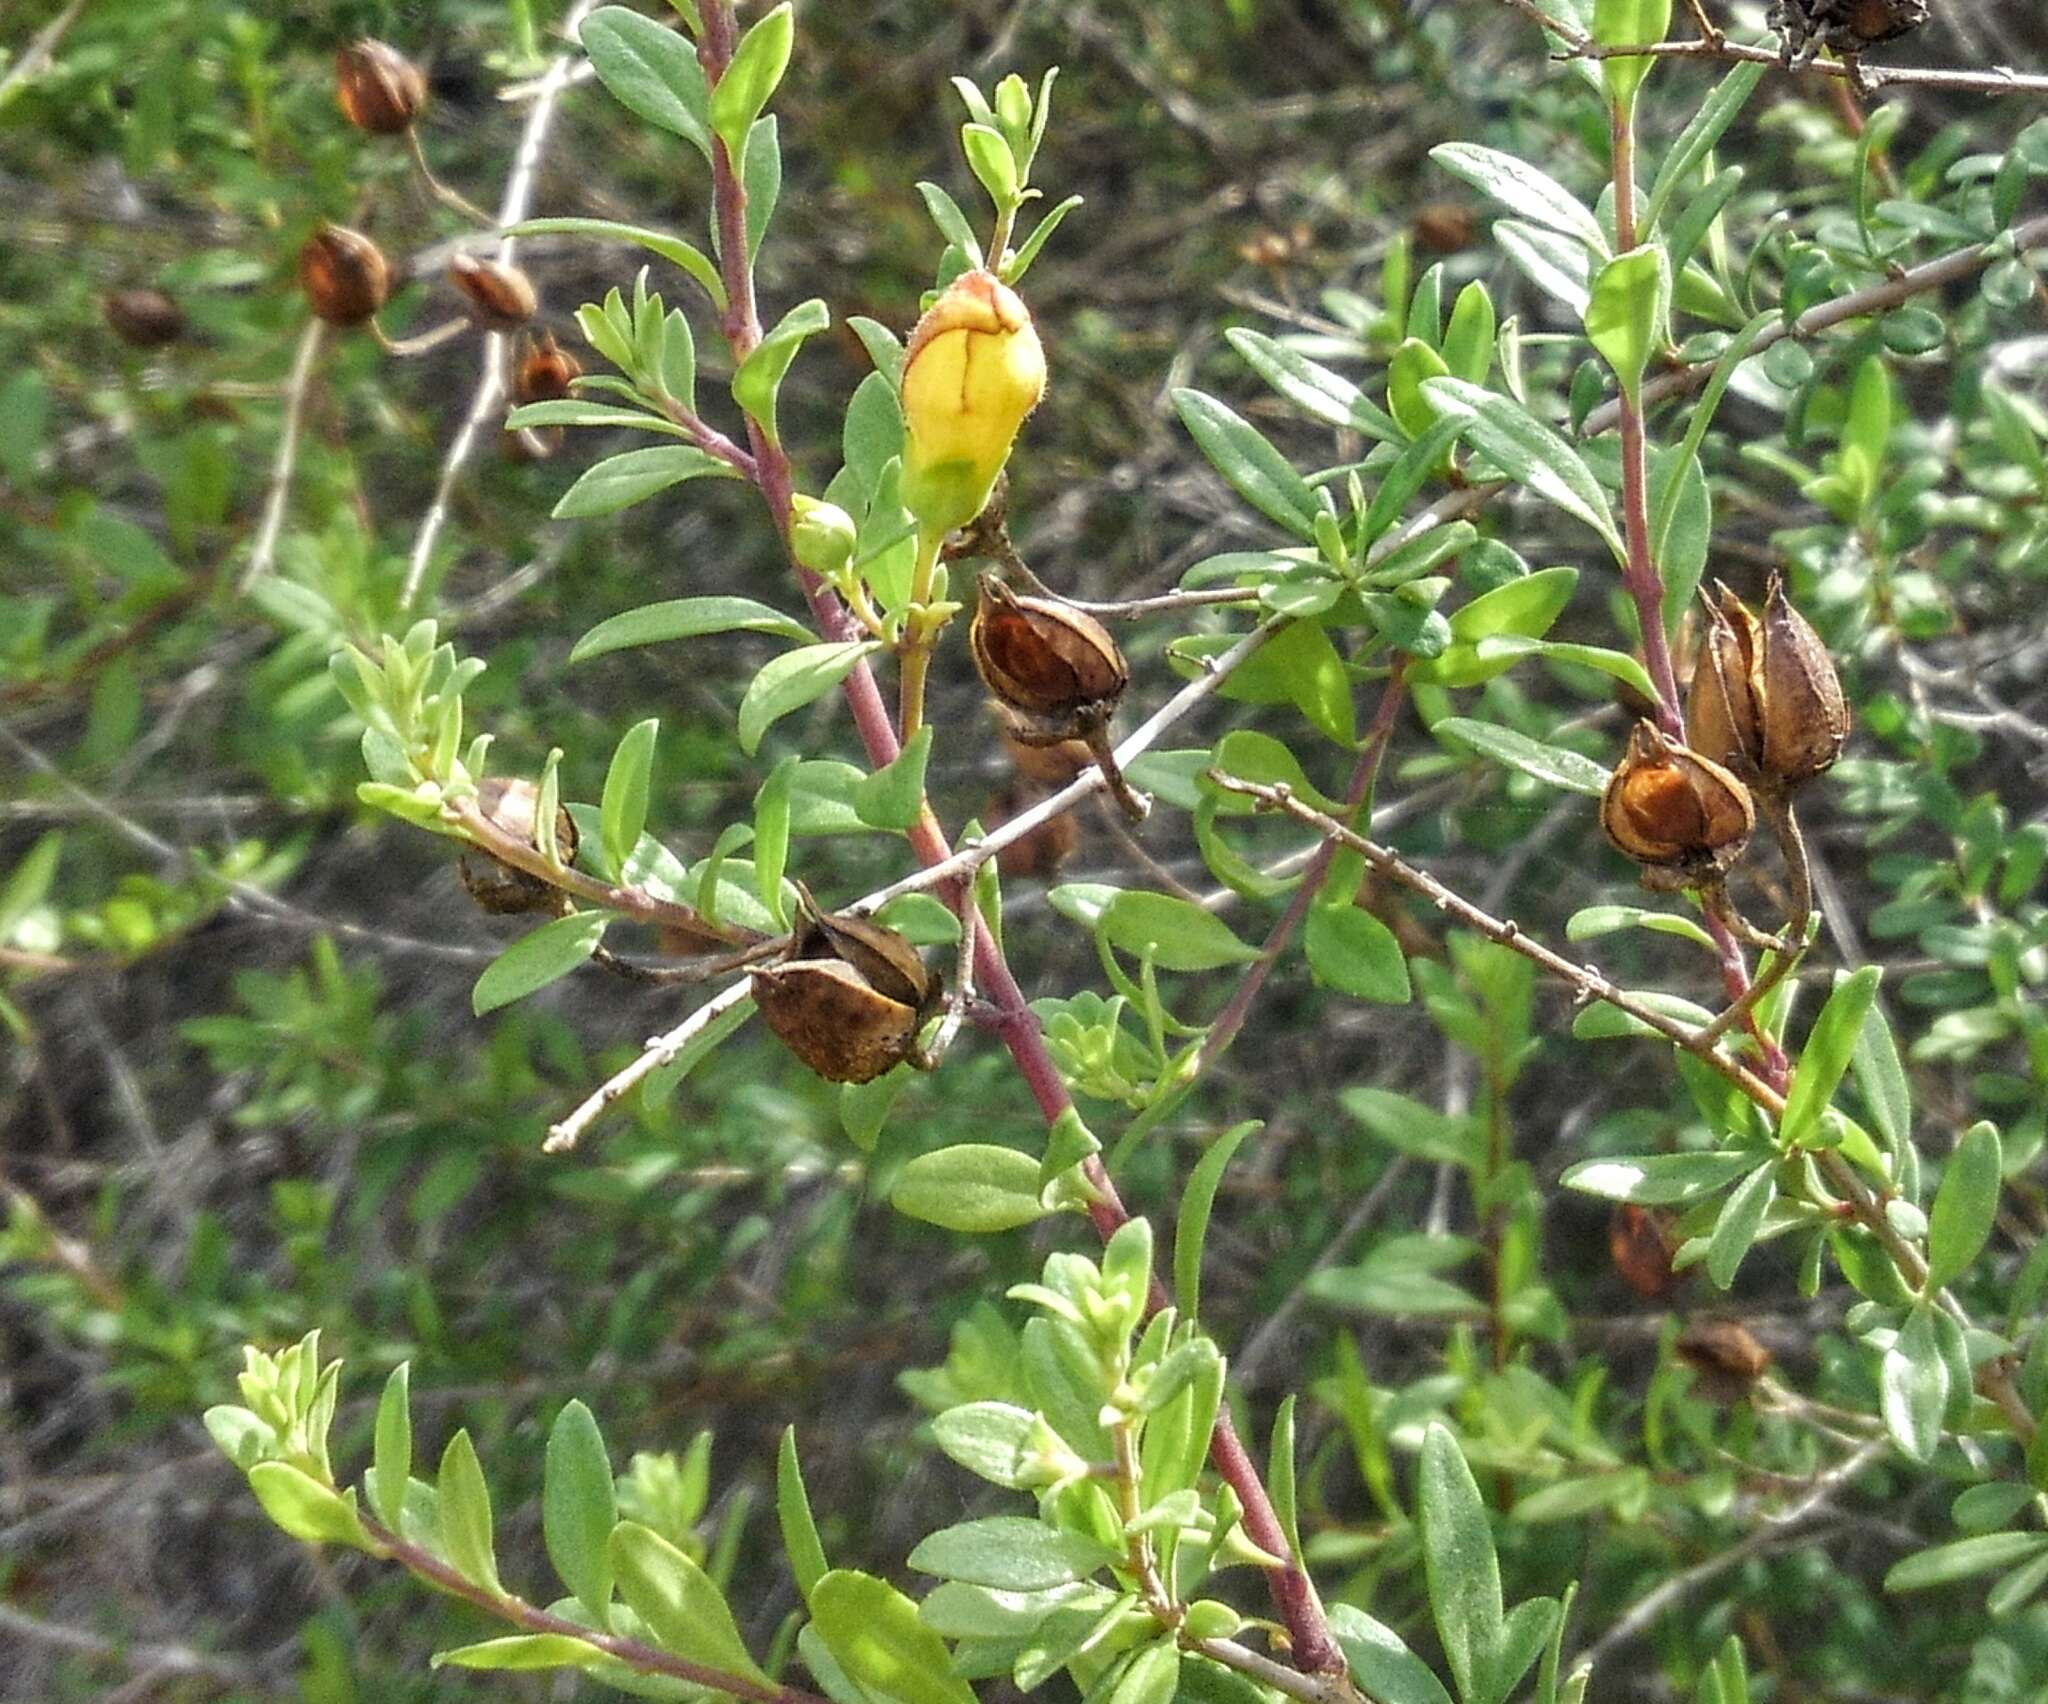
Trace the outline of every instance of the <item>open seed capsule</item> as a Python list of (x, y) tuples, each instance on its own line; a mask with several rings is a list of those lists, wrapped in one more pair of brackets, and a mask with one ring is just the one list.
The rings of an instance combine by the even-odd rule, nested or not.
[(1612, 844), (1643, 867), (1645, 884), (1670, 888), (1700, 886), (1721, 874), (1740, 856), (1754, 828), (1754, 806), (1748, 789), (1735, 775), (1686, 746), (1667, 738), (1651, 722), (1639, 721), (1603, 795), (1600, 820)]
[[(504, 863), (482, 850), (464, 851), (458, 862), (458, 876), (478, 907), (493, 914), (517, 914), (554, 909), (557, 891), (534, 874)], [(477, 811), (504, 835), (527, 845), (538, 847), (537, 814), (539, 791), (533, 782), (518, 778), (488, 777), (477, 786)], [(558, 808), (555, 821), (556, 844), (564, 865), (574, 861), (579, 835), (567, 811)]]

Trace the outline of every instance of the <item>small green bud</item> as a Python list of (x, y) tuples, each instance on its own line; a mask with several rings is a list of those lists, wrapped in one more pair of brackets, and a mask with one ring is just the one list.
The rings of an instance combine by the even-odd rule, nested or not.
[(1202, 1599), (1188, 1605), (1182, 1629), (1188, 1638), (1197, 1640), (1233, 1637), (1243, 1627), (1243, 1619), (1231, 1606), (1218, 1600)]
[(798, 493), (792, 500), (791, 550), (800, 565), (828, 580), (842, 572), (853, 555), (857, 540), (857, 528), (851, 516), (840, 506)]

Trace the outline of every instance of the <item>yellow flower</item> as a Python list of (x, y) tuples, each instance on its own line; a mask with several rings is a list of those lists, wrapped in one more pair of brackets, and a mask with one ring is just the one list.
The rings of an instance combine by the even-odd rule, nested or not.
[(908, 345), (900, 392), (907, 437), (902, 468), (904, 502), (928, 534), (942, 533), (972, 521), (986, 504), (1022, 424), (1043, 393), (1046, 377), (1043, 351), (1023, 301), (991, 273), (978, 269), (956, 279), (923, 315)]

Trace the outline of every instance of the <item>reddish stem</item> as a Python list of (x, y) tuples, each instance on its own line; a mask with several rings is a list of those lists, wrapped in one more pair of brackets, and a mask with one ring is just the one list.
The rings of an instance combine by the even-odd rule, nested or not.
[[(1225, 1409), (1220, 1411), (1211, 1442), (1211, 1461), (1244, 1507), (1244, 1530), (1253, 1543), (1284, 1562), (1268, 1572), (1269, 1591), (1287, 1629), (1293, 1664), (1306, 1673), (1344, 1673), (1346, 1666), (1312, 1584), (1293, 1552), (1266, 1490)], [(1034, 1015), (990, 930), (980, 930), (975, 949), (975, 977), (998, 1013), (998, 1030), (1048, 1125), (1069, 1111), (1073, 1105)], [(745, 229), (745, 190), (722, 142), (713, 141), (713, 173), (721, 268), (729, 302), (723, 326), (737, 359), (743, 359), (761, 337)], [(863, 661), (842, 682), (842, 692), (871, 765), (880, 768), (901, 754), (897, 734), (872, 672)], [(787, 545), (794, 483), (787, 455), (750, 421), (756, 482)], [(731, 60), (738, 32), (731, 0), (706, 0), (699, 54), (708, 83), (714, 88)], [(853, 618), (830, 588), (791, 557), (821, 636), (834, 642), (861, 637)], [(1089, 1217), (1104, 1240), (1131, 1219), (1098, 1155), (1082, 1166), (1094, 1198)], [(952, 855), (946, 835), (928, 804), (909, 833), (912, 851), (928, 867)], [(956, 911), (973, 901), (965, 883), (950, 883), (945, 895)], [(1153, 1311), (1168, 1304), (1166, 1291), (1154, 1275), (1150, 1304)]]

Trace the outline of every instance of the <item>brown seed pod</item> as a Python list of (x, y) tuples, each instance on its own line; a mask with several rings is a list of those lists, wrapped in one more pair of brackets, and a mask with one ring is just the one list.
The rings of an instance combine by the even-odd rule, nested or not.
[(157, 349), (176, 341), (184, 334), (187, 324), (184, 312), (173, 298), (157, 288), (139, 287), (111, 292), (102, 297), (102, 313), (107, 324), (125, 343), (140, 349)]
[(391, 289), (390, 269), (381, 251), (370, 238), (349, 228), (323, 223), (301, 248), (297, 268), (299, 283), (315, 316), (337, 327), (352, 328), (366, 323), (384, 306)]
[(1678, 1245), (1674, 1216), (1667, 1211), (1631, 1203), (1618, 1203), (1608, 1223), (1609, 1252), (1616, 1270), (1633, 1291), (1648, 1300), (1662, 1299), (1677, 1282), (1672, 1262)]
[(984, 575), (969, 637), (976, 669), (1000, 706), (1009, 713), (1006, 729), (1020, 743), (1047, 745), (1088, 736), (1105, 726), (1129, 680), (1128, 668), (1117, 644), (1103, 624), (1084, 612), (1050, 599), (1019, 595), (991, 575)]
[(1014, 736), (999, 706), (991, 705), (998, 718), (998, 731), (1006, 754), (1019, 777), (1039, 788), (1055, 789), (1071, 782), (1095, 761), (1085, 741), (1069, 740), (1046, 744), (1030, 744)]
[(336, 92), (338, 105), (350, 125), (374, 135), (397, 135), (410, 128), (424, 107), (427, 95), (426, 79), (418, 68), (385, 42), (365, 38), (339, 48), (336, 55)]
[(552, 333), (542, 330), (531, 337), (514, 373), (514, 396), (520, 404), (567, 399), (572, 393), (572, 383), (583, 371), (579, 362), (570, 354), (560, 348)]
[(937, 1000), (940, 986), (908, 940), (895, 931), (863, 919), (822, 913), (800, 888), (800, 914), (787, 957), (754, 970), (752, 994), (767, 1026), (810, 1068), (830, 1081), (855, 1084), (870, 1081), (906, 1059), (914, 1060), (917, 1037)]
[(1660, 888), (1697, 887), (1719, 876), (1738, 858), (1754, 828), (1754, 807), (1748, 788), (1732, 773), (1682, 744), (1668, 739), (1649, 721), (1639, 721), (1602, 797), (1601, 822), (1612, 844), (1644, 868), (1644, 884)]
[(1707, 624), (1687, 696), (1685, 720), (1687, 743), (1703, 756), (1748, 777), (1758, 773), (1763, 757), (1757, 667), (1761, 649), (1761, 633), (1754, 614), (1725, 584), (1719, 584), (1717, 602), (1702, 595)]
[(1772, 1355), (1745, 1326), (1735, 1321), (1713, 1318), (1698, 1318), (1688, 1322), (1674, 1344), (1675, 1355), (1696, 1373), (1695, 1392), (1711, 1402), (1729, 1404), (1746, 1398), (1772, 1365)]
[(1415, 214), (1412, 225), (1414, 241), (1425, 253), (1452, 254), (1470, 247), (1476, 231), (1476, 213), (1469, 205), (1456, 202), (1436, 202), (1423, 205)]
[(1851, 56), (1924, 26), (1931, 14), (1930, 0), (1775, 0), (1768, 15), (1767, 23), (1783, 35), (1787, 60), (1796, 65), (1806, 64), (1820, 46)]
[(507, 264), (458, 252), (451, 260), (447, 276), (464, 297), (476, 324), (484, 330), (502, 333), (516, 331), (533, 317), (538, 305), (534, 284), (522, 270)]
[(1795, 787), (1830, 769), (1839, 757), (1850, 729), (1850, 717), (1834, 663), (1815, 630), (1788, 601), (1781, 576), (1773, 573), (1768, 586), (1763, 616), (1760, 671), (1761, 767), (1766, 776), (1784, 787)]
[[(484, 851), (464, 851), (458, 862), (458, 876), (478, 907), (492, 914), (515, 914), (553, 910), (557, 902), (556, 890), (541, 878), (505, 863)], [(520, 778), (488, 777), (477, 786), (477, 812), (507, 837), (538, 848), (537, 813), (539, 790), (534, 783)], [(574, 861), (579, 835), (567, 811), (558, 807), (555, 823), (556, 846), (565, 865)]]

